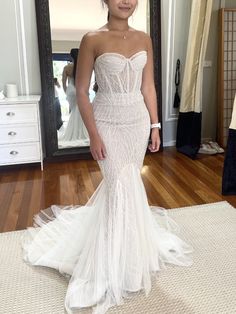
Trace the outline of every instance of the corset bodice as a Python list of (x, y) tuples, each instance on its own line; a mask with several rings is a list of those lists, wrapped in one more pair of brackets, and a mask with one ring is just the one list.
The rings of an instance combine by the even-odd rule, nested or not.
[(95, 72), (98, 88), (99, 93), (108, 94), (120, 94), (135, 93), (140, 92), (141, 85), (142, 81), (142, 72), (145, 65), (147, 61), (147, 55), (146, 51), (140, 51), (128, 58), (118, 53), (104, 53), (97, 58), (94, 66)]

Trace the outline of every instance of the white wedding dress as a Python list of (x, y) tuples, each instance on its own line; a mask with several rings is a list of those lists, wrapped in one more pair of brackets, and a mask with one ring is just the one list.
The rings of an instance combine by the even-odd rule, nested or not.
[(193, 263), (190, 254), (194, 249), (172, 232), (172, 228), (178, 227), (167, 215), (165, 210), (158, 207), (149, 207), (140, 172), (148, 142), (150, 131), (150, 117), (140, 90), (142, 78), (142, 72), (147, 60), (146, 51), (141, 51), (128, 58), (116, 53), (104, 53), (96, 59), (94, 68), (98, 85), (98, 92), (92, 104), (97, 128), (106, 146), (107, 156), (104, 160), (98, 162), (104, 178), (86, 205), (66, 207), (54, 206), (34, 216), (34, 226), (27, 228), (22, 239), (24, 260), (31, 265), (40, 265), (54, 268), (70, 279), (65, 299), (65, 307), (68, 313), (73, 313), (73, 309), (92, 306), (94, 314), (103, 314), (112, 306), (122, 304), (125, 298), (133, 295), (141, 290), (148, 294), (151, 288), (152, 280), (156, 278), (160, 269), (169, 263), (181, 266), (189, 266)]
[(69, 104), (70, 114), (66, 129), (63, 124), (59, 130), (58, 135), (58, 144), (59, 148), (67, 147), (88, 146), (90, 145), (89, 136), (86, 128), (83, 121), (79, 110), (77, 104), (76, 95), (76, 91), (73, 78), (69, 76), (68, 81), (68, 85), (66, 91), (66, 98)]

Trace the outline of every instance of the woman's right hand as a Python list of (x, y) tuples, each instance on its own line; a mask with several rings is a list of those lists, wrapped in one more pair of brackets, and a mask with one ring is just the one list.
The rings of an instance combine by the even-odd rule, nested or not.
[(90, 139), (90, 150), (92, 155), (95, 161), (96, 160), (104, 160), (107, 154), (105, 146), (100, 136), (98, 135), (94, 136), (93, 135)]

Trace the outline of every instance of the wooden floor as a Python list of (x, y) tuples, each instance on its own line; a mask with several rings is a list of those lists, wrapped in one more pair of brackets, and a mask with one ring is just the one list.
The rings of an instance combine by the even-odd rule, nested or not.
[[(0, 232), (19, 230), (23, 229), (32, 224), (32, 217), (36, 212), (53, 204), (69, 205), (74, 204), (85, 204), (98, 185), (102, 177), (96, 162), (92, 160), (88, 161), (78, 161), (51, 163), (45, 164), (43, 173), (38, 165), (19, 166), (16, 168), (1, 169), (0, 174)], [(236, 196), (229, 196), (225, 197), (221, 195), (221, 181), (224, 155), (216, 155), (212, 156), (200, 155), (196, 160), (192, 160), (175, 151), (175, 148), (165, 148), (163, 152), (152, 154), (148, 154), (145, 158), (142, 175), (150, 204), (154, 204), (168, 209), (172, 208), (216, 202), (226, 200), (236, 208)]]

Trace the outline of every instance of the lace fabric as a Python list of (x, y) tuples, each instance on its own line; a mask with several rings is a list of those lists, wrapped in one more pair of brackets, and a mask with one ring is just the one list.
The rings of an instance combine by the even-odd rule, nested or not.
[(65, 307), (68, 313), (73, 313), (74, 308), (93, 307), (93, 314), (103, 314), (112, 306), (122, 304), (125, 299), (143, 291), (148, 295), (151, 289), (152, 281), (158, 278), (159, 271), (169, 263), (181, 266), (189, 266), (193, 263), (189, 254), (193, 251), (192, 247), (177, 236), (178, 228), (174, 221), (169, 218), (165, 210), (156, 206), (149, 206), (140, 171), (142, 166), (150, 132), (150, 121), (149, 114), (140, 91), (143, 69), (146, 63), (147, 57), (146, 52), (142, 51), (129, 58), (113, 53), (106, 53), (97, 58), (95, 64), (95, 69), (98, 86), (98, 92), (93, 103), (94, 116), (98, 130), (105, 144), (107, 151), (107, 156), (104, 160), (98, 161), (99, 166), (103, 175), (103, 179), (85, 206), (71, 206), (67, 207), (53, 206), (47, 210), (43, 210), (34, 217), (34, 226), (27, 228), (22, 239), (23, 255), (24, 260), (31, 265), (39, 265), (55, 268), (69, 279), (68, 287), (65, 299)]

